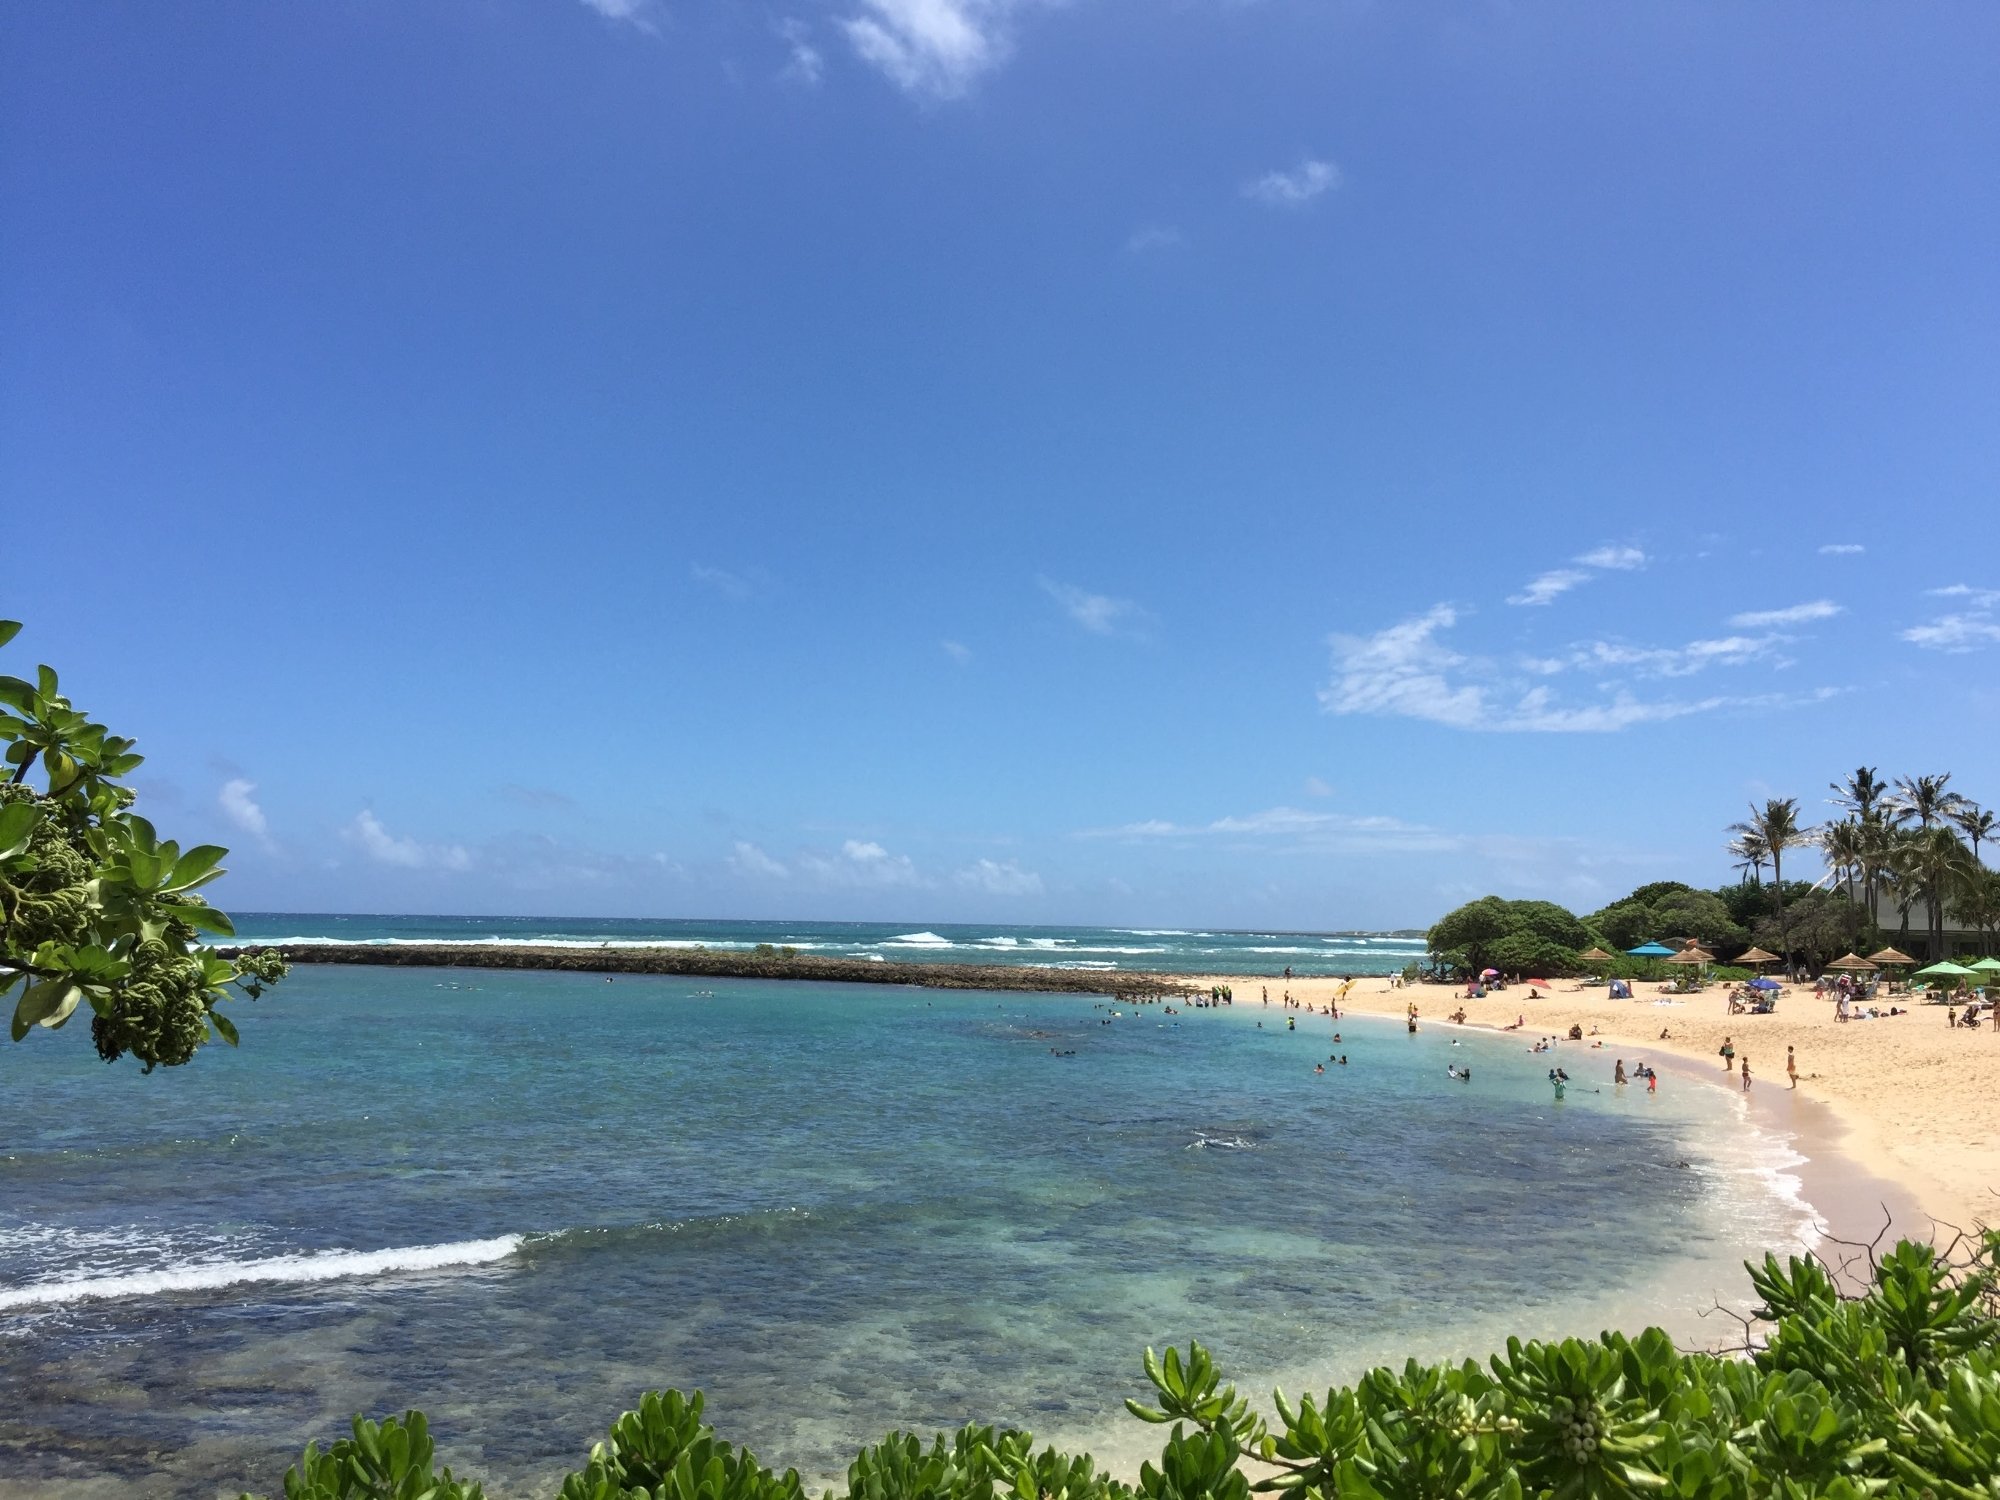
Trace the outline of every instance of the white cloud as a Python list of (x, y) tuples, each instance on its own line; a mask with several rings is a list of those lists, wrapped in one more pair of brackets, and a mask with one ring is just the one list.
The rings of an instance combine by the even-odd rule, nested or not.
[(648, 32), (657, 31), (657, 0), (581, 0), (584, 5), (609, 20), (626, 23)]
[(244, 778), (234, 778), (224, 783), (218, 794), (218, 804), (224, 814), (235, 826), (252, 835), (261, 842), (269, 844), (268, 821), (260, 805), (254, 800), (255, 784)]
[(1274, 207), (1300, 207), (1341, 184), (1340, 170), (1331, 162), (1308, 158), (1290, 171), (1272, 170), (1244, 184), (1244, 196)]
[(979, 77), (1004, 61), (1011, 47), (1004, 23), (1016, 0), (861, 0), (862, 11), (840, 23), (858, 55), (911, 95), (946, 101), (966, 95)]
[(1648, 560), (1647, 555), (1639, 548), (1627, 545), (1612, 545), (1598, 548), (1577, 558), (1577, 562), (1588, 567), (1607, 570), (1633, 570), (1643, 567)]
[[(1560, 704), (1547, 684), (1526, 689), (1443, 645), (1437, 636), (1457, 624), (1457, 611), (1442, 603), (1421, 615), (1366, 636), (1335, 635), (1331, 640), (1335, 674), (1318, 695), (1327, 712), (1413, 718), (1454, 728), (1500, 732), (1604, 733), (1699, 713), (1748, 700), (1712, 697), (1692, 701), (1640, 699), (1622, 688), (1607, 700), (1577, 705)], [(1747, 642), (1698, 642), (1674, 652), (1649, 653), (1640, 648), (1592, 647), (1584, 660), (1609, 665), (1647, 666), (1663, 675), (1686, 675), (1685, 671), (1667, 672), (1665, 666), (1749, 659), (1754, 653)]]
[(1135, 230), (1126, 241), (1125, 247), (1128, 253), (1137, 254), (1179, 248), (1185, 244), (1185, 237), (1179, 229), (1170, 226), (1150, 225)]
[(785, 879), (789, 873), (786, 867), (749, 841), (737, 840), (726, 862), (737, 874), (753, 878)]
[(955, 640), (947, 639), (940, 642), (941, 648), (952, 661), (961, 666), (967, 665), (972, 659), (973, 653), (967, 646)]
[(955, 873), (954, 880), (959, 885), (997, 896), (1021, 896), (1041, 894), (1044, 888), (1042, 879), (1037, 873), (1022, 868), (1014, 861), (997, 862), (990, 859), (982, 858)]
[(1900, 632), (1902, 641), (1927, 649), (1956, 654), (1972, 651), (2000, 642), (2000, 621), (1995, 621), (1994, 612), (2000, 605), (2000, 591), (1960, 583), (1926, 591), (1928, 596), (1963, 601), (1962, 608)]
[(358, 843), (366, 854), (378, 863), (409, 869), (439, 869), (463, 872), (471, 866), (471, 858), (467, 850), (457, 845), (426, 845), (410, 837), (392, 835), (371, 811), (365, 809), (356, 816), (348, 835)]
[(691, 576), (697, 582), (732, 602), (743, 602), (753, 597), (757, 590), (756, 582), (752, 577), (716, 567), (698, 564), (691, 566)]
[(892, 854), (879, 843), (851, 839), (844, 842), (838, 855), (804, 854), (799, 859), (800, 867), (827, 882), (840, 885), (907, 886), (922, 884), (922, 880), (912, 862), (905, 856)]
[(1845, 543), (1824, 544), (1818, 548), (1819, 555), (1832, 556), (1847, 556), (1862, 555), (1866, 549), (1862, 544)]
[(1782, 625), (1802, 624), (1831, 618), (1843, 612), (1843, 606), (1829, 600), (1821, 599), (1778, 609), (1746, 612), (1732, 616), (1729, 623), (1736, 627), (1753, 629)]
[(1369, 849), (1428, 850), (1452, 847), (1455, 841), (1440, 831), (1392, 817), (1311, 811), (1281, 806), (1250, 814), (1226, 816), (1203, 823), (1181, 824), (1156, 818), (1103, 829), (1085, 830), (1079, 837), (1134, 842), (1218, 840), (1241, 843), (1270, 842), (1307, 847), (1326, 852)]
[(1546, 606), (1562, 594), (1589, 580), (1589, 574), (1575, 569), (1557, 569), (1545, 573), (1530, 581), (1519, 594), (1508, 596), (1507, 603), (1518, 606)]
[(1041, 588), (1078, 624), (1091, 632), (1104, 635), (1140, 635), (1153, 618), (1145, 609), (1132, 601), (1092, 593), (1073, 585), (1059, 582), (1044, 576), (1038, 579)]
[(794, 18), (785, 18), (777, 23), (776, 32), (787, 48), (787, 63), (778, 76), (787, 81), (809, 86), (819, 84), (824, 68), (824, 56), (811, 40), (811, 30), (807, 24)]
[(1332, 797), (1334, 789), (1325, 781), (1316, 775), (1309, 775), (1304, 781), (1304, 789), (1307, 795), (1317, 798)]

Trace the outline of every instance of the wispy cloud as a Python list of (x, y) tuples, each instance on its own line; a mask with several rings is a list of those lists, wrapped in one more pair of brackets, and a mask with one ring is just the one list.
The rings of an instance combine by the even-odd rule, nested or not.
[(1337, 166), (1329, 161), (1307, 158), (1290, 170), (1271, 170), (1247, 182), (1243, 186), (1243, 195), (1268, 206), (1292, 208), (1303, 206), (1340, 185), (1341, 174)]
[(1735, 627), (1753, 629), (1808, 623), (1831, 618), (1843, 612), (1843, 606), (1829, 600), (1822, 599), (1776, 609), (1746, 612), (1732, 616), (1729, 623)]
[(1605, 545), (1572, 559), (1575, 566), (1549, 570), (1530, 581), (1520, 592), (1506, 598), (1510, 605), (1531, 607), (1548, 605), (1565, 593), (1591, 580), (1594, 571), (1630, 571), (1644, 567), (1649, 560), (1646, 553), (1634, 545)]
[(745, 602), (762, 592), (769, 578), (759, 570), (740, 572), (696, 563), (690, 570), (690, 575), (696, 583), (733, 602)]
[(906, 92), (926, 99), (947, 100), (964, 97), (981, 76), (1004, 62), (1012, 46), (1006, 24), (1017, 0), (861, 0), (861, 11), (840, 23), (856, 53)]
[(568, 794), (551, 787), (510, 783), (499, 786), (498, 793), (501, 798), (518, 806), (537, 810), (573, 812), (579, 808), (576, 799)]
[(1138, 228), (1128, 238), (1125, 245), (1126, 252), (1137, 255), (1178, 248), (1185, 244), (1185, 237), (1179, 229), (1170, 226), (1151, 225)]
[(779, 76), (786, 81), (807, 86), (820, 83), (824, 68), (824, 56), (813, 42), (811, 29), (806, 23), (794, 18), (783, 18), (775, 26), (776, 33), (786, 47), (787, 61)]
[(609, 20), (629, 24), (643, 31), (654, 32), (658, 29), (658, 0), (580, 0), (586, 7)]
[(1084, 830), (1078, 837), (1126, 842), (1177, 842), (1210, 841), (1244, 844), (1270, 842), (1349, 852), (1367, 849), (1435, 849), (1451, 847), (1453, 840), (1434, 829), (1393, 817), (1313, 811), (1281, 806), (1250, 814), (1225, 816), (1205, 822), (1184, 824), (1157, 818), (1106, 828)]
[(372, 811), (363, 809), (350, 826), (348, 835), (368, 857), (381, 864), (408, 869), (439, 869), (451, 871), (463, 871), (470, 868), (472, 861), (467, 849), (454, 844), (424, 844), (411, 837), (392, 835)]
[(1546, 606), (1565, 593), (1589, 580), (1590, 574), (1576, 569), (1557, 569), (1542, 574), (1529, 582), (1520, 593), (1508, 597), (1507, 603), (1518, 606)]
[(2000, 643), (2000, 620), (1995, 619), (1995, 611), (2000, 608), (2000, 591), (1960, 583), (1925, 591), (1931, 597), (1962, 601), (1962, 608), (1900, 632), (1900, 639), (1926, 649), (1957, 655)]
[(260, 843), (269, 846), (270, 841), (267, 817), (260, 805), (254, 800), (255, 783), (239, 777), (225, 781), (218, 793), (218, 805), (225, 816), (233, 825), (256, 838)]
[(940, 642), (941, 649), (956, 665), (963, 666), (968, 665), (974, 656), (970, 648), (955, 640), (945, 639)]
[(1865, 545), (1853, 543), (1831, 543), (1820, 546), (1817, 550), (1821, 556), (1853, 556), (1865, 554)]
[(1025, 869), (1013, 861), (998, 861), (982, 858), (957, 872), (953, 878), (956, 884), (991, 895), (1012, 897), (1042, 894), (1044, 887), (1042, 879), (1036, 872)]
[(1309, 775), (1304, 781), (1304, 789), (1307, 795), (1317, 798), (1332, 797), (1334, 790), (1331, 785), (1316, 775)]
[(829, 884), (852, 886), (913, 886), (923, 883), (914, 865), (907, 856), (893, 854), (877, 842), (850, 839), (844, 842), (837, 854), (810, 853), (800, 856), (798, 863), (802, 870)]
[(1133, 601), (1090, 592), (1077, 586), (1042, 576), (1037, 579), (1039, 585), (1076, 624), (1093, 633), (1109, 636), (1142, 634), (1154, 622), (1151, 614)]
[[(1646, 723), (1662, 722), (1750, 701), (1720, 696), (1691, 700), (1643, 700), (1622, 687), (1596, 702), (1561, 703), (1547, 683), (1528, 686), (1491, 666), (1454, 651), (1438, 637), (1458, 623), (1454, 607), (1440, 603), (1424, 613), (1369, 635), (1332, 636), (1333, 677), (1318, 693), (1326, 712), (1410, 718), (1461, 729), (1502, 732), (1606, 733)], [(1689, 647), (1648, 654), (1643, 648), (1589, 647), (1586, 656), (1614, 666), (1619, 652), (1632, 655), (1626, 666), (1646, 665), (1660, 675), (1686, 675), (1686, 671), (1668, 671), (1668, 665), (1750, 660), (1760, 648), (1746, 642), (1695, 643)]]
[(736, 840), (726, 864), (739, 875), (759, 879), (787, 879), (789, 872), (785, 865), (768, 855), (754, 843), (744, 840)]

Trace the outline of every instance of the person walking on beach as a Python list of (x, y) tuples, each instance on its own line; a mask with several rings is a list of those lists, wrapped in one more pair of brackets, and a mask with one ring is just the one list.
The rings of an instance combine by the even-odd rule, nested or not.
[(1786, 1070), (1790, 1083), (1790, 1088), (1795, 1090), (1797, 1085), (1797, 1071), (1795, 1054), (1793, 1046), (1787, 1045)]
[(1735, 1065), (1735, 1050), (1732, 1037), (1726, 1037), (1719, 1053), (1723, 1060), (1724, 1071), (1732, 1071)]
[(1741, 1090), (1747, 1093), (1751, 1086), (1751, 1072), (1746, 1054), (1740, 1062)]

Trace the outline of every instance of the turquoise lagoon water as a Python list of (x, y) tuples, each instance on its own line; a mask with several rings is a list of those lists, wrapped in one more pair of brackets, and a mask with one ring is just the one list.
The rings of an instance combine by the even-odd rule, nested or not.
[[(1277, 1007), (1172, 1016), (1074, 997), (941, 993), (890, 987), (327, 967), (302, 970), (239, 1015), (244, 1045), (151, 1077), (97, 1063), (84, 1036), (42, 1033), (5, 1052), (0, 1116), (0, 1439), (12, 1478), (61, 1490), (195, 1496), (270, 1489), (306, 1437), (339, 1435), (350, 1412), (426, 1408), (449, 1459), (508, 1495), (573, 1466), (608, 1420), (649, 1386), (704, 1386), (723, 1433), (823, 1480), (881, 1431), (1004, 1420), (1129, 1460), (1158, 1435), (1121, 1414), (1142, 1347), (1201, 1337), (1253, 1387), (1318, 1380), (1405, 1353), (1483, 1353), (1508, 1330), (1553, 1333), (1657, 1319), (1697, 1333), (1696, 1306), (1742, 1292), (1741, 1255), (1797, 1239), (1802, 1221), (1773, 1155), (1722, 1091), (1670, 1080), (1659, 1096), (1596, 1089), (1612, 1059), (1569, 1045), (1558, 1055), (1579, 1083), (1554, 1103), (1541, 1059), (1509, 1039), (1353, 1019), (1285, 1029)], [(1469, 1087), (1444, 1077), (1449, 1062), (1473, 1066)], [(1351, 1060), (1314, 1076), (1329, 1051)]]
[(1280, 933), (1179, 929), (776, 921), (247, 913), (234, 917), (240, 936), (247, 942), (310, 942), (326, 944), (477, 943), (707, 948), (743, 952), (765, 943), (815, 956), (869, 960), (1041, 965), (1087, 970), (1222, 974), (1275, 974), (1287, 966), (1302, 974), (1381, 975), (1400, 971), (1426, 951), (1420, 936), (1377, 933)]

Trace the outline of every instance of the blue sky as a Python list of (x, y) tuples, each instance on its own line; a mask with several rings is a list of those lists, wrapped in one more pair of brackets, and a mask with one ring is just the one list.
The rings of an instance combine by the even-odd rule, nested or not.
[(1281, 0), (828, 0), (720, 5), (689, 0), (353, 0), (321, 6), (17, 6), (0, 57), (0, 531), (7, 614), (30, 626), (0, 665), (53, 660), (79, 703), (141, 740), (143, 806), (169, 829), (230, 844), (237, 908), (1345, 926), (1418, 924), (1489, 888), (1592, 907), (1647, 878), (1725, 879), (1721, 828), (1766, 793), (1806, 797), (1852, 766), (1952, 771), (1970, 796), (2000, 799), (2000, 11), (1990, 6), (1344, 4)]

